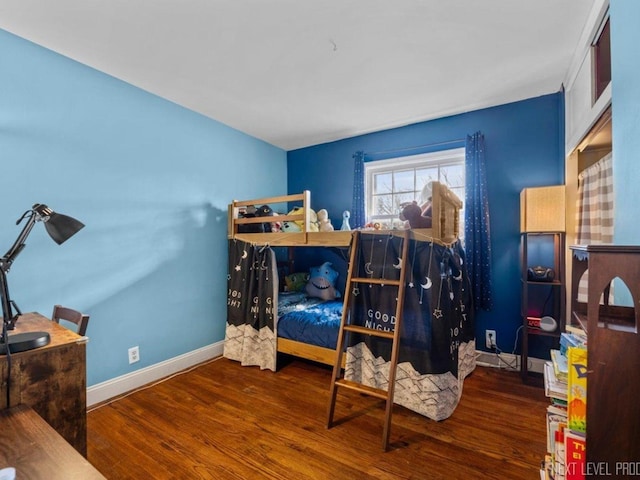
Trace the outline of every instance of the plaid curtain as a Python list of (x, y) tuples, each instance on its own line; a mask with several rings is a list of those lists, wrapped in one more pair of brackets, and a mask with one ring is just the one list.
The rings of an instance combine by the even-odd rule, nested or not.
[[(612, 154), (609, 153), (593, 165), (580, 173), (578, 177), (577, 224), (577, 243), (581, 245), (613, 243), (613, 215), (614, 211), (613, 182), (613, 167)], [(586, 272), (580, 281), (578, 291), (578, 301), (587, 302), (587, 278), (588, 272)]]

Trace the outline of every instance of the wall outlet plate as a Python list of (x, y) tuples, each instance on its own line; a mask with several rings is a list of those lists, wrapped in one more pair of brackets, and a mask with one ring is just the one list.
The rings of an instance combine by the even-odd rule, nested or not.
[(128, 353), (129, 363), (130, 364), (137, 362), (140, 360), (139, 351), (139, 346), (135, 346), (128, 349)]
[(486, 348), (491, 349), (496, 348), (497, 346), (496, 331), (494, 330), (486, 330), (485, 333), (485, 342)]

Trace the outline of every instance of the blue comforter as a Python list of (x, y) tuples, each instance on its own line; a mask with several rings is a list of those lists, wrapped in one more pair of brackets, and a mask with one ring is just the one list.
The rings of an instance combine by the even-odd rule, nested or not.
[(280, 337), (328, 348), (335, 349), (336, 347), (343, 306), (342, 300), (324, 301), (318, 298), (308, 297), (301, 292), (279, 294), (277, 334)]

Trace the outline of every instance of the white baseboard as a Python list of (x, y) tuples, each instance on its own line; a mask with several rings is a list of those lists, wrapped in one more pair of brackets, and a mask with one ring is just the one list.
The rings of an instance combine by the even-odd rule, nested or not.
[(208, 360), (221, 356), (223, 352), (224, 341), (215, 343), (173, 358), (167, 360), (106, 381), (92, 386), (87, 389), (87, 408), (131, 391)]
[[(489, 367), (501, 368), (520, 371), (520, 356), (508, 353), (500, 353), (499, 356), (494, 353), (476, 350), (476, 361), (477, 365)], [(543, 369), (545, 360), (543, 359), (528, 357), (529, 365), (528, 370), (532, 372), (543, 373)]]
[[(87, 389), (87, 408), (126, 393), (211, 359), (222, 356), (223, 352), (224, 341), (215, 343), (173, 358), (135, 371), (92, 386)], [(476, 350), (476, 364), (482, 366), (515, 370), (520, 370), (520, 356), (502, 352), (499, 357), (494, 353)], [(542, 373), (545, 360), (529, 357), (529, 371)]]

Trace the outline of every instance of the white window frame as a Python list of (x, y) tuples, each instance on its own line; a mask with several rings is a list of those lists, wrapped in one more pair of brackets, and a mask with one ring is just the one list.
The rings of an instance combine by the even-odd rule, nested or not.
[[(378, 174), (396, 172), (404, 170), (414, 170), (422, 168), (426, 168), (441, 167), (455, 165), (465, 165), (465, 147), (434, 152), (401, 157), (396, 157), (388, 159), (368, 162), (364, 162), (365, 190), (365, 207), (366, 217), (368, 222), (378, 222), (382, 224), (384, 228), (393, 228), (395, 221), (398, 217), (399, 211), (391, 215), (373, 215), (373, 193), (374, 176)], [(423, 186), (415, 186), (415, 199), (419, 200), (420, 192)], [(461, 237), (463, 232), (463, 223), (464, 215), (461, 210)], [(438, 180), (446, 184), (443, 178), (438, 178)], [(464, 198), (461, 198), (464, 207)]]

